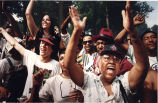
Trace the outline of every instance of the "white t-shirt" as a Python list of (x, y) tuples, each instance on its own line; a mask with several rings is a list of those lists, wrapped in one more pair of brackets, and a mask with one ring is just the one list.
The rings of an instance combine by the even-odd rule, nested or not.
[(114, 95), (112, 95), (108, 96), (108, 94), (102, 83), (100, 79), (100, 76), (96, 76), (95, 74), (91, 73), (86, 73), (85, 71), (84, 76), (84, 83), (83, 87), (82, 87), (85, 93), (84, 98), (84, 102), (87, 103), (124, 103), (124, 102), (121, 91), (120, 90), (120, 85), (118, 81), (118, 79), (121, 81), (124, 88), (127, 94), (128, 95), (130, 91), (130, 89), (128, 79), (128, 73), (130, 72), (127, 72), (123, 75), (119, 76), (118, 78), (113, 81), (111, 88)]
[[(158, 63), (156, 55), (155, 57), (152, 57), (148, 56), (150, 65), (150, 67), (154, 70), (158, 71)], [(132, 45), (129, 45), (129, 46), (128, 50), (127, 55), (131, 57), (131, 60), (133, 65), (136, 64), (134, 53), (134, 50)]]
[(2, 51), (0, 59), (4, 59), (3, 58), (5, 51), (5, 47), (7, 42), (6, 39), (2, 38), (0, 40), (0, 47), (2, 50)]
[[(73, 88), (79, 89), (79, 87), (75, 85), (71, 79), (68, 79), (64, 78), (60, 75), (56, 75), (56, 76), (50, 78), (46, 80), (46, 82), (43, 87), (40, 91), (39, 94), (39, 98), (40, 96), (41, 101), (49, 102), (53, 102), (53, 99), (55, 103), (61, 103), (65, 102), (74, 103), (77, 101), (73, 101), (71, 100), (67, 97), (64, 96), (69, 96), (69, 94), (72, 90), (73, 92)], [(63, 98), (64, 97), (66, 98)]]
[(43, 83), (45, 83), (45, 80), (49, 78), (50, 77), (54, 76), (60, 73), (61, 73), (61, 68), (60, 70), (59, 62), (57, 62), (57, 61), (53, 59), (50, 61), (46, 63), (41, 62), (39, 58), (39, 57), (40, 56), (35, 53), (28, 50), (25, 50), (25, 51), (23, 59), (23, 64), (27, 66), (28, 74), (25, 86), (23, 93), (23, 96), (27, 96), (25, 97), (29, 98), (31, 94), (31, 90), (33, 83), (32, 78), (33, 74), (37, 72), (40, 69), (44, 69), (48, 71), (45, 74)]

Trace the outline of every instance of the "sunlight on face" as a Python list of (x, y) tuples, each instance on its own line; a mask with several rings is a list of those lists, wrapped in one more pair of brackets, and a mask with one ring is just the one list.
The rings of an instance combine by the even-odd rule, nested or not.
[(42, 28), (45, 29), (50, 29), (51, 25), (51, 21), (49, 16), (47, 15), (45, 15), (42, 20)]

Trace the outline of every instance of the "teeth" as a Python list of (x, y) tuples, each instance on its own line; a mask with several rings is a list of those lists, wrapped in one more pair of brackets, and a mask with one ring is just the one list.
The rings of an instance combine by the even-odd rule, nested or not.
[(115, 70), (115, 68), (113, 67), (108, 67), (108, 69)]

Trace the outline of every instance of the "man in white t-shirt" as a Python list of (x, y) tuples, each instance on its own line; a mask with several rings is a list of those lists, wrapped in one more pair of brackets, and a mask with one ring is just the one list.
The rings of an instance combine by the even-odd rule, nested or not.
[(84, 102), (89, 103), (95, 102), (102, 103), (104, 102), (109, 103), (122, 103), (126, 102), (126, 97), (121, 95), (125, 94), (126, 93), (122, 91), (121, 87), (123, 87), (127, 94), (132, 90), (136, 90), (139, 85), (143, 82), (146, 76), (146, 70), (147, 72), (149, 67), (149, 63), (148, 59), (143, 50), (143, 46), (140, 41), (131, 21), (130, 6), (130, 1), (127, 1), (126, 8), (126, 12), (122, 10), (123, 21), (123, 25), (126, 30), (130, 33), (134, 49), (136, 59), (136, 63), (129, 72), (126, 73), (122, 76), (118, 78), (122, 83), (123, 86), (121, 86), (121, 83), (117, 81), (117, 80), (116, 76), (120, 69), (121, 61), (123, 57), (121, 52), (119, 52), (117, 47), (114, 45), (109, 45), (104, 47), (104, 51), (101, 53), (101, 57), (99, 63), (99, 67), (101, 70), (101, 74), (100, 76), (96, 76), (96, 75), (92, 73), (88, 73), (83, 71), (81, 66), (78, 65), (75, 60), (76, 56), (74, 52), (76, 51), (75, 47), (78, 43), (79, 42), (79, 38), (85, 26), (86, 18), (83, 18), (83, 21), (80, 20), (78, 12), (76, 8), (72, 6), (69, 10), (70, 15), (74, 28), (72, 35), (67, 47), (65, 56), (64, 61), (64, 66), (69, 69), (69, 71), (71, 78), (74, 82), (76, 84), (84, 89), (85, 93), (84, 98)]
[(68, 71), (67, 68), (64, 67), (64, 61), (65, 49), (61, 49), (60, 51), (59, 49), (59, 63), (62, 70), (62, 73), (50, 78), (46, 80), (46, 82), (43, 87), (40, 91), (40, 93), (38, 88), (40, 88), (43, 78), (44, 71), (42, 70), (33, 75), (33, 86), (31, 96), (28, 100), (24, 101), (26, 102), (40, 102), (38, 101), (45, 102), (52, 102), (59, 103), (63, 102), (74, 103), (83, 102), (83, 95), (81, 91), (79, 90), (82, 89), (75, 85), (75, 84), (71, 79)]
[(52, 37), (50, 36), (52, 35), (45, 35), (39, 40), (41, 40), (39, 50), (40, 48), (40, 55), (38, 55), (35, 53), (26, 49), (21, 45), (12, 37), (2, 28), (0, 28), (0, 33), (4, 34), (3, 35), (10, 44), (23, 56), (23, 64), (27, 66), (28, 75), (25, 86), (23, 93), (23, 98), (27, 98), (30, 97), (31, 90), (32, 86), (32, 78), (33, 74), (37, 72), (38, 70), (43, 69), (46, 71), (45, 74), (44, 79), (46, 79), (60, 73), (61, 71), (59, 64), (56, 60), (50, 58), (53, 53), (53, 49), (55, 45), (54, 42), (56, 39)]

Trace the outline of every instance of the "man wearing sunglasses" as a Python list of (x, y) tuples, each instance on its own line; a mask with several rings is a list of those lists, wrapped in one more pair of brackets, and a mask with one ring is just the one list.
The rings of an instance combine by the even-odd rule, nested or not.
[(97, 55), (97, 51), (96, 53), (94, 49), (94, 44), (92, 38), (92, 36), (90, 35), (84, 35), (82, 45), (83, 43), (83, 48), (85, 49), (85, 53), (82, 54), (83, 65), (84, 71), (89, 72), (93, 72), (93, 63), (94, 59)]
[[(136, 59), (136, 64), (132, 67), (131, 71), (127, 72), (123, 75), (119, 77), (116, 77), (120, 69), (120, 65), (122, 60), (122, 53), (118, 51), (120, 50), (114, 45), (108, 45), (108, 47), (105, 47), (103, 52), (101, 53), (101, 57), (99, 63), (99, 67), (101, 70), (101, 74), (100, 76), (96, 76), (95, 74), (82, 71), (82, 69), (76, 62), (75, 57), (76, 59), (75, 50), (75, 46), (77, 46), (79, 39), (80, 35), (84, 29), (85, 28), (86, 18), (85, 18), (81, 21), (78, 13), (77, 8), (76, 8), (72, 6), (70, 10), (69, 9), (71, 19), (74, 26), (74, 29), (70, 40), (67, 47), (65, 56), (64, 61), (64, 65), (69, 71), (71, 78), (74, 82), (74, 83), (83, 88), (83, 89), (85, 93), (84, 98), (84, 102), (89, 103), (104, 103), (102, 102), (111, 103), (125, 103), (127, 99), (124, 98), (127, 97), (122, 95), (126, 92), (128, 95), (131, 90), (133, 91), (137, 90), (137, 88), (144, 80), (149, 67), (149, 62), (147, 57), (145, 54), (143, 46), (136, 32), (131, 21), (131, 16), (130, 1), (127, 1), (126, 6), (126, 11), (124, 10), (122, 11), (123, 23), (124, 28), (130, 33), (131, 37), (131, 41), (133, 45), (134, 50)], [(122, 87), (123, 87), (125, 92), (123, 94), (121, 86)]]

